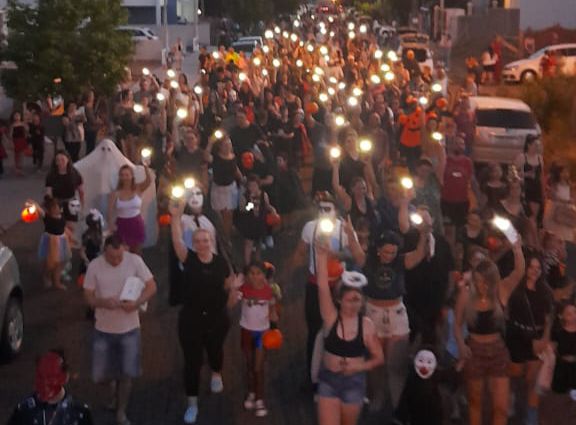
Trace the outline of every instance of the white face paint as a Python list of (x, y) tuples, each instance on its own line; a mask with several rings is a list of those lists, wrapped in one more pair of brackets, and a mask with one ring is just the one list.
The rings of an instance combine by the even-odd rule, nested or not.
[(200, 188), (196, 187), (190, 189), (187, 202), (191, 209), (195, 211), (195, 212), (199, 212), (202, 210), (203, 204), (203, 194)]
[(336, 219), (336, 211), (335, 206), (333, 203), (329, 202), (320, 202), (318, 206), (320, 219), (321, 218), (328, 218), (333, 220)]
[(427, 350), (420, 350), (416, 355), (414, 362), (414, 367), (416, 372), (420, 378), (425, 379), (429, 379), (434, 373), (437, 366), (437, 360), (435, 356), (431, 351)]
[(79, 200), (77, 199), (73, 199), (68, 202), (68, 210), (70, 214), (74, 216), (78, 215), (81, 209), (81, 204)]

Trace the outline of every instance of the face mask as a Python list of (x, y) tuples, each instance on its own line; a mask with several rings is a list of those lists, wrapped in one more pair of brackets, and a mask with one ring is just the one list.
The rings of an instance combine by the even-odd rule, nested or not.
[(201, 210), (203, 206), (203, 195), (202, 191), (198, 188), (193, 188), (190, 193), (188, 200), (188, 206), (196, 212), (202, 211)]
[(252, 170), (254, 166), (254, 160), (255, 162), (254, 154), (251, 152), (244, 152), (241, 156), (241, 163), (244, 169), (248, 170)]
[(336, 217), (336, 213), (334, 204), (327, 202), (320, 202), (318, 206), (319, 214), (320, 218), (326, 218), (335, 219)]
[(60, 392), (66, 382), (67, 376), (66, 372), (62, 370), (63, 359), (56, 353), (50, 352), (41, 357), (37, 364), (35, 380), (35, 387), (36, 393), (39, 399), (45, 402), (54, 399)]
[(427, 350), (420, 350), (416, 355), (414, 362), (414, 367), (417, 374), (421, 379), (429, 379), (434, 373), (437, 365), (437, 361), (435, 355), (431, 351)]
[(81, 205), (80, 201), (76, 199), (73, 199), (68, 202), (68, 211), (69, 211), (71, 215), (75, 216), (78, 215), (81, 209)]

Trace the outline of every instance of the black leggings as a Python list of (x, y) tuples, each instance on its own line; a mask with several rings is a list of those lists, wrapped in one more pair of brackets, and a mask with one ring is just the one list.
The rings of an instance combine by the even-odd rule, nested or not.
[(81, 147), (81, 143), (79, 142), (64, 142), (65, 148), (69, 155), (70, 155), (72, 162), (76, 162), (79, 160), (79, 156)]
[(216, 318), (212, 317), (209, 321), (197, 316), (200, 313), (189, 313), (181, 310), (179, 318), (178, 325), (179, 340), (184, 356), (184, 380), (186, 395), (189, 397), (198, 396), (200, 375), (205, 350), (207, 354), (209, 366), (213, 372), (221, 372), (223, 364), (223, 346), (229, 327), (229, 319), (225, 313)]
[(320, 312), (319, 305), (318, 286), (309, 282), (306, 284), (305, 303), (305, 316), (308, 334), (307, 337), (307, 363), (308, 369), (310, 372), (312, 359), (316, 338), (318, 333), (322, 327), (322, 318)]

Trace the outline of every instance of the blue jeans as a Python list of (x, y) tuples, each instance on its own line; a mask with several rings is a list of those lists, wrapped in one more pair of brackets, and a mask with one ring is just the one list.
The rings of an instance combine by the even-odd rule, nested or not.
[(345, 404), (363, 404), (366, 392), (366, 373), (362, 372), (351, 375), (345, 375), (333, 372), (327, 369), (323, 368), (319, 371), (318, 396), (329, 398), (336, 398)]
[(140, 328), (133, 329), (135, 330), (120, 334), (114, 334), (102, 332), (94, 329), (93, 342), (92, 374), (94, 382), (101, 383), (126, 378), (135, 378), (141, 375), (141, 358), (140, 349), (141, 341)]

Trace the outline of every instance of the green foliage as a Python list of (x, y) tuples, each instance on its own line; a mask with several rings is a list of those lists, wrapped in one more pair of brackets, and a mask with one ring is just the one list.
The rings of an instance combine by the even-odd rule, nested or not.
[(7, 43), (0, 52), (0, 58), (15, 65), (17, 69), (5, 69), (1, 71), (0, 80), (8, 95), (18, 100), (34, 100), (49, 94), (55, 90), (54, 78), (60, 78), (62, 82), (58, 90), (66, 99), (75, 98), (84, 90), (92, 88), (100, 94), (111, 94), (124, 75), (124, 67), (128, 64), (134, 46), (129, 35), (116, 31), (116, 27), (127, 22), (127, 12), (122, 6), (122, 0), (38, 0), (37, 8), (20, 4), (17, 0), (10, 0), (8, 7), (8, 34)]

